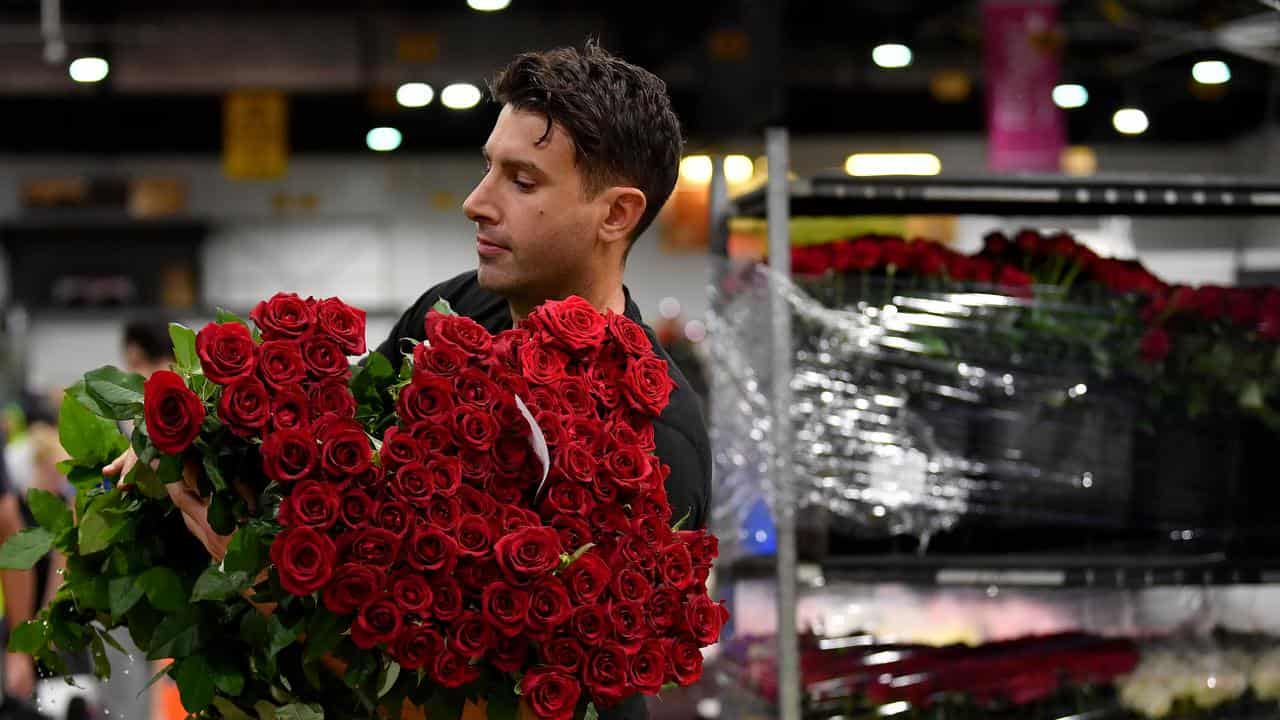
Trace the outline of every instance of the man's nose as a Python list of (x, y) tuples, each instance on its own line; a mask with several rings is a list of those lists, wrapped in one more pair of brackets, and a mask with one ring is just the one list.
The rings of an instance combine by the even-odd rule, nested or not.
[(497, 220), (497, 214), (496, 209), (488, 197), (489, 190), (488, 185), (488, 175), (473, 190), (464, 201), (462, 205), (465, 214), (470, 220), (479, 224), (494, 224)]

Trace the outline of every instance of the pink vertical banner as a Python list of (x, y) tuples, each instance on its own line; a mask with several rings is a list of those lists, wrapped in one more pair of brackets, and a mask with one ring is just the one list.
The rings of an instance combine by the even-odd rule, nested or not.
[(1052, 102), (1052, 92), (1060, 77), (1061, 30), (1058, 25), (1058, 7), (1052, 0), (985, 0), (983, 7), (986, 101), (988, 136), (988, 168), (993, 171), (1030, 171), (1053, 172), (1059, 170), (1060, 156), (1065, 144), (1065, 124), (1062, 111)]

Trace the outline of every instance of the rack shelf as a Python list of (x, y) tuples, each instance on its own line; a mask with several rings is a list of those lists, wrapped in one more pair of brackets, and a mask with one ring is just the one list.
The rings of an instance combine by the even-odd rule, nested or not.
[[(1280, 215), (1280, 181), (1259, 177), (1119, 175), (1076, 178), (1053, 175), (970, 177), (892, 177), (856, 178), (837, 171), (828, 171), (792, 185), (790, 207), (792, 216), (879, 214), (915, 214), (1067, 215), (1207, 216)], [(733, 215), (760, 218), (766, 217), (766, 192), (760, 190), (738, 197), (733, 203)]]

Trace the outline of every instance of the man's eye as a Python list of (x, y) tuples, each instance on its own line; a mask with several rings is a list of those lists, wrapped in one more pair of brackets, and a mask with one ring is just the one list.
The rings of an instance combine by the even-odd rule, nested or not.
[(512, 180), (516, 186), (522, 191), (527, 192), (531, 191), (534, 187), (534, 183), (518, 179)]

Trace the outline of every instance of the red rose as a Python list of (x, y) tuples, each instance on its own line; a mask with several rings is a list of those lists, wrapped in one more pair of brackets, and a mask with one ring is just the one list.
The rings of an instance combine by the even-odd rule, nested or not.
[(374, 513), (372, 521), (374, 526), (388, 531), (400, 537), (404, 537), (410, 527), (416, 520), (416, 515), (411, 507), (407, 503), (389, 499), (380, 503)]
[(306, 378), (306, 368), (299, 345), (296, 341), (273, 340), (264, 342), (259, 348), (258, 373), (268, 386), (278, 391), (283, 391), (297, 388)]
[(594, 647), (610, 635), (610, 625), (607, 612), (604, 607), (597, 605), (584, 605), (575, 609), (570, 617), (568, 625), (571, 634), (586, 647)]
[(531, 459), (530, 448), (527, 439), (515, 436), (505, 435), (496, 442), (492, 451), (492, 458), (497, 471), (504, 475), (515, 475), (527, 467)]
[(454, 442), (452, 429), (446, 424), (436, 423), (428, 420), (411, 424), (409, 428), (409, 434), (418, 441), (427, 457), (435, 457), (452, 454), (454, 450)]
[(622, 446), (614, 448), (608, 453), (601, 471), (602, 481), (606, 478), (628, 492), (635, 493), (646, 493), (651, 486), (653, 469), (651, 463), (652, 456), (635, 446)]
[(335, 480), (341, 480), (364, 473), (369, 467), (372, 461), (372, 449), (365, 431), (352, 428), (335, 432), (323, 439), (321, 450), (321, 466), (326, 476)]
[[(672, 519), (672, 512), (666, 492), (664, 484), (655, 482), (654, 486), (648, 494), (636, 499), (634, 504), (638, 515), (648, 517), (654, 517), (669, 526)], [(666, 467), (669, 473), (669, 466), (659, 466)]]
[(528, 580), (548, 573), (558, 567), (563, 549), (558, 535), (554, 529), (543, 527), (532, 527), (522, 529), (501, 538), (495, 543), (494, 550), (499, 565), (508, 579), (517, 584), (522, 584)]
[(649, 453), (655, 452), (656, 446), (654, 424), (648, 418), (644, 418), (638, 429), (625, 422), (611, 422), (605, 431), (618, 445), (627, 446), (635, 446)]
[(439, 656), (445, 652), (445, 641), (439, 632), (429, 626), (409, 625), (404, 627), (396, 639), (391, 653), (396, 662), (405, 670), (417, 670), (427, 667)]
[(915, 259), (914, 266), (915, 270), (925, 277), (933, 277), (941, 275), (946, 268), (946, 257), (941, 248), (930, 242), (924, 241), (916, 241), (913, 245), (919, 246)]
[(622, 601), (612, 601), (608, 607), (609, 618), (615, 634), (626, 647), (633, 648), (640, 641), (651, 636), (652, 632), (646, 621), (646, 613), (642, 604)]
[(209, 323), (199, 332), (196, 339), (196, 348), (204, 375), (211, 381), (221, 385), (225, 385), (252, 374), (256, 366), (257, 357), (255, 344), (248, 328), (238, 323)]
[(654, 417), (659, 416), (668, 404), (670, 395), (675, 386), (669, 374), (667, 363), (659, 357), (653, 355), (630, 360), (622, 381), (623, 395), (633, 408)]
[(304, 392), (298, 388), (290, 388), (285, 390), (277, 391), (272, 400), (272, 411), (271, 422), (273, 430), (296, 429), (305, 429), (310, 426), (311, 414), (309, 400)]
[(561, 398), (564, 407), (570, 415), (594, 418), (597, 404), (590, 385), (586, 379), (579, 377), (568, 377), (557, 384), (556, 391)]
[(1048, 251), (1050, 255), (1058, 256), (1070, 260), (1076, 257), (1078, 245), (1074, 239), (1069, 234), (1062, 232), (1051, 235), (1048, 239)]
[(500, 637), (489, 657), (490, 664), (497, 670), (504, 673), (513, 673), (521, 671), (525, 668), (530, 650), (529, 642), (521, 637), (510, 638), (506, 637)]
[(349, 482), (352, 486), (357, 487), (374, 494), (380, 494), (385, 486), (385, 468), (377, 464), (371, 464), (368, 470), (363, 473), (352, 477)]
[(348, 527), (355, 528), (363, 526), (373, 511), (376, 503), (365, 491), (355, 488), (350, 488), (343, 494), (340, 504), (340, 516), (342, 520)]
[(381, 590), (384, 574), (375, 568), (353, 563), (345, 563), (336, 569), (330, 582), (324, 587), (323, 604), (331, 612), (341, 615), (350, 614), (355, 612), (373, 599)]
[(466, 353), (454, 345), (445, 344), (433, 345), (429, 343), (420, 343), (414, 347), (413, 360), (413, 376), (415, 380), (425, 381), (432, 378), (451, 380), (468, 367), (469, 359)]
[(669, 587), (665, 587), (657, 590), (650, 596), (646, 605), (646, 621), (656, 634), (660, 636), (670, 635), (672, 630), (679, 626), (683, 612), (683, 597), (679, 591)]
[(434, 596), (429, 581), (422, 575), (410, 572), (405, 572), (395, 577), (390, 583), (390, 596), (402, 613), (409, 615), (415, 615), (421, 618), (429, 617), (434, 600)]
[(551, 513), (556, 513), (583, 517), (587, 516), (594, 507), (595, 503), (587, 487), (577, 482), (564, 480), (553, 482), (547, 493), (546, 508), (550, 508)]
[(430, 498), (426, 507), (427, 521), (432, 525), (445, 530), (454, 530), (462, 513), (459, 501), (454, 497), (437, 495)]
[[(1280, 311), (1271, 309), (1264, 309), (1256, 329), (1259, 339), (1268, 342), (1275, 342), (1280, 341)], [(150, 423), (147, 428), (150, 429)]]
[(371, 602), (361, 608), (351, 628), (351, 638), (355, 645), (362, 649), (370, 649), (380, 644), (389, 643), (399, 634), (402, 623), (401, 615), (395, 604), (389, 599), (379, 599)]
[(454, 407), (452, 383), (440, 378), (428, 378), (412, 383), (401, 390), (397, 402), (397, 414), (401, 419), (410, 424), (428, 421), (436, 421), (450, 414)]
[(624, 531), (618, 543), (613, 563), (624, 563), (637, 565), (641, 571), (648, 573), (655, 572), (658, 566), (658, 560), (656, 551), (641, 539)]
[(577, 674), (582, 668), (586, 660), (586, 652), (581, 643), (571, 637), (558, 637), (540, 645), (540, 656), (543, 664), (571, 674)]
[(693, 531), (680, 531), (676, 533), (677, 541), (687, 546), (694, 566), (710, 566), (712, 562), (718, 555), (718, 538), (702, 529)]
[(331, 378), (312, 385), (308, 390), (310, 405), (317, 416), (325, 414), (334, 414), (343, 418), (354, 418), (357, 411), (357, 403), (346, 382), (340, 379)]
[(573, 611), (573, 606), (568, 594), (560, 580), (548, 577), (536, 584), (533, 589), (526, 621), (530, 638), (536, 641), (545, 641), (551, 638), (569, 619)]
[(435, 488), (431, 471), (425, 464), (418, 462), (411, 462), (401, 467), (395, 471), (389, 483), (391, 491), (394, 495), (415, 507), (419, 507), (435, 493)]
[(604, 347), (593, 363), (588, 365), (586, 377), (599, 404), (610, 410), (617, 408), (622, 402), (622, 394), (619, 380), (625, 372), (626, 356), (618, 344)]
[(163, 370), (154, 373), (144, 382), (144, 413), (147, 431), (152, 442), (160, 452), (175, 456), (185, 451), (198, 436), (206, 414), (203, 403), (186, 385), (181, 376), (171, 371)]
[(473, 357), (484, 357), (490, 354), (492, 347), (492, 337), (484, 327), (467, 317), (445, 315), (432, 310), (428, 314), (425, 320), (425, 331), (427, 339), (432, 345), (450, 345)]
[(225, 387), (219, 402), (218, 416), (231, 432), (241, 438), (257, 437), (271, 418), (271, 399), (264, 385), (253, 377), (246, 377), (235, 381)]
[(875, 240), (868, 238), (861, 238), (849, 244), (845, 259), (846, 270), (866, 271), (877, 267), (881, 258), (881, 253), (879, 245)]
[(671, 532), (669, 526), (657, 516), (639, 513), (637, 505), (633, 503), (633, 512), (636, 512), (637, 516), (632, 523), (633, 532), (649, 544), (658, 546), (667, 544), (671, 539)]
[(498, 333), (493, 339), (492, 345), (493, 359), (496, 364), (506, 371), (518, 375), (520, 374), (519, 348), (529, 339), (529, 332), (522, 328), (514, 328)]
[(287, 528), (273, 540), (270, 549), (271, 560), (276, 567), (283, 589), (291, 594), (300, 597), (309, 595), (324, 586), (331, 578), (336, 558), (336, 550), (329, 538), (309, 528)]
[(468, 485), (462, 485), (458, 490), (457, 494), (464, 514), (474, 514), (486, 517), (493, 515), (497, 510), (497, 504), (495, 500), (479, 490)]
[(692, 560), (688, 547), (681, 543), (674, 543), (662, 549), (659, 554), (659, 572), (664, 582), (671, 586), (681, 590), (687, 590), (694, 582)]
[(695, 683), (701, 678), (703, 671), (703, 656), (700, 649), (695, 643), (684, 640), (677, 640), (671, 645), (670, 662), (676, 681), (681, 687), (687, 687)]
[(1163, 328), (1156, 327), (1148, 330), (1141, 340), (1139, 353), (1142, 360), (1149, 364), (1156, 364), (1162, 362), (1168, 355), (1172, 347), (1170, 334)]
[(1022, 295), (1024, 291), (1031, 287), (1033, 280), (1032, 276), (1009, 265), (1006, 265), (1001, 268), (998, 280), (998, 284), (1007, 290), (1015, 291), (1015, 295)]
[(316, 318), (318, 329), (336, 341), (346, 355), (360, 355), (366, 352), (365, 328), (366, 314), (364, 310), (350, 306), (336, 298), (329, 298), (319, 302), (316, 308)]
[[(526, 405), (535, 418), (540, 418), (545, 414), (559, 415), (565, 411), (560, 397), (549, 386), (534, 386), (530, 391)], [(539, 427), (545, 429), (543, 423), (539, 421)]]
[(459, 403), (484, 410), (492, 410), (498, 402), (501, 390), (486, 374), (479, 370), (468, 368), (459, 373), (453, 380), (454, 396)]
[(581, 694), (581, 688), (576, 679), (561, 671), (549, 668), (535, 667), (521, 678), (521, 695), (528, 703), (535, 716), (541, 720), (572, 720)]
[(498, 507), (499, 519), (499, 534), (506, 534), (525, 527), (534, 527), (541, 524), (541, 519), (534, 512), (509, 504)]
[(552, 519), (552, 525), (560, 535), (563, 546), (567, 548), (579, 548), (592, 541), (591, 527), (583, 520), (569, 516), (561, 515)]
[(477, 515), (468, 514), (461, 517), (458, 521), (455, 532), (460, 555), (478, 558), (488, 555), (492, 550), (493, 538), (489, 523), (484, 518)]
[(440, 457), (425, 465), (426, 472), (432, 493), (447, 496), (455, 496), (461, 487), (462, 465), (461, 461), (455, 457)]
[(444, 688), (453, 689), (458, 688), (475, 681), (480, 675), (479, 668), (469, 663), (467, 658), (455, 651), (447, 649), (436, 657), (431, 675), (434, 682)]
[(308, 373), (313, 378), (318, 379), (331, 378), (348, 379), (351, 374), (350, 364), (342, 347), (336, 340), (324, 335), (314, 335), (303, 340), (301, 346), (302, 357)]
[(341, 501), (338, 488), (332, 485), (311, 480), (305, 480), (296, 484), (290, 494), (283, 499), (279, 511), (279, 522), (286, 527), (308, 527), (323, 531), (333, 527), (339, 516)]
[(507, 637), (516, 637), (524, 630), (525, 620), (530, 608), (530, 596), (527, 591), (515, 588), (504, 582), (497, 582), (484, 587), (481, 600), (481, 612), (484, 619), (498, 632)]
[(831, 244), (821, 244), (806, 246), (792, 246), (791, 251), (791, 270), (793, 274), (813, 276), (821, 275), (831, 269), (834, 263), (833, 250)]
[(975, 282), (989, 284), (994, 281), (994, 266), (991, 262), (981, 258), (976, 258), (971, 261), (969, 269), (970, 273), (970, 279)]
[(1225, 315), (1227, 311), (1228, 292), (1226, 288), (1214, 286), (1202, 286), (1196, 292), (1195, 305), (1199, 313), (1205, 320), (1212, 321), (1219, 319)]
[(570, 595), (577, 604), (586, 605), (596, 602), (609, 585), (612, 574), (610, 566), (595, 551), (589, 551), (571, 564), (562, 574)]
[(1042, 238), (1039, 232), (1032, 230), (1021, 230), (1015, 237), (1014, 241), (1018, 249), (1023, 253), (1027, 255), (1038, 255), (1042, 248)]
[(385, 529), (367, 527), (339, 536), (340, 554), (344, 562), (354, 562), (383, 569), (391, 567), (397, 561), (401, 547), (401, 538)]
[(628, 679), (629, 664), (627, 654), (623, 647), (616, 643), (608, 642), (596, 648), (587, 661), (584, 671), (585, 683), (595, 703), (599, 706), (605, 708), (615, 705), (625, 697), (631, 694)]
[[(272, 480), (279, 483), (288, 483), (307, 478), (315, 471), (319, 458), (319, 450), (315, 440), (306, 430), (279, 430), (267, 436), (261, 448), (261, 454), (266, 475)], [(154, 440), (154, 431), (148, 421), (148, 429), (152, 431)]]
[(723, 608), (712, 601), (704, 594), (692, 596), (685, 608), (685, 628), (693, 639), (705, 645), (713, 644), (718, 640), (721, 628), (727, 618)]
[(890, 238), (881, 242), (880, 248), (882, 263), (894, 271), (905, 269), (910, 265), (912, 250), (902, 238)]
[(479, 600), (485, 588), (502, 580), (502, 574), (492, 557), (482, 559), (470, 558), (461, 558), (454, 574), (463, 588), (464, 594), (470, 600)]
[(463, 656), (469, 659), (476, 659), (481, 657), (493, 647), (497, 639), (491, 628), (479, 612), (465, 612), (452, 625), (449, 640), (449, 646)]
[(383, 466), (393, 470), (410, 463), (420, 463), (424, 461), (426, 456), (419, 441), (412, 437), (408, 432), (396, 427), (390, 427), (384, 434), (380, 451), (380, 456)]
[(607, 324), (609, 333), (626, 353), (638, 357), (652, 355), (654, 351), (654, 345), (641, 325), (622, 315), (610, 312), (607, 316)]
[(250, 313), (250, 318), (258, 328), (266, 340), (287, 339), (298, 339), (310, 333), (315, 319), (315, 313), (312, 305), (293, 293), (277, 293), (269, 300), (259, 302)]
[(460, 585), (452, 579), (437, 577), (431, 580), (433, 593), (432, 615), (442, 622), (449, 623), (457, 619), (463, 611), (463, 594)]
[(406, 562), (419, 571), (430, 572), (440, 571), (446, 573), (452, 572), (457, 560), (458, 550), (457, 542), (449, 535), (435, 527), (419, 527), (414, 531), (406, 549)]
[(531, 341), (524, 344), (519, 351), (523, 377), (534, 384), (547, 386), (552, 385), (565, 377), (568, 363), (568, 357), (563, 351), (545, 344)]
[(1257, 322), (1261, 308), (1255, 293), (1249, 290), (1237, 288), (1229, 291), (1226, 310), (1227, 314), (1235, 325), (1242, 327), (1252, 327)]
[(588, 521), (597, 532), (610, 535), (628, 532), (630, 528), (630, 522), (624, 511), (615, 504), (601, 504), (591, 511), (588, 517)]
[(989, 233), (984, 237), (984, 248), (982, 253), (986, 255), (996, 256), (1000, 256), (1007, 252), (1010, 246), (1008, 238), (1002, 233), (997, 231)]
[(606, 327), (605, 317), (586, 300), (578, 296), (571, 296), (562, 301), (549, 300), (543, 303), (530, 317), (529, 323), (553, 342), (571, 351), (581, 351), (589, 349), (597, 345), (604, 339)]
[(614, 574), (611, 584), (613, 596), (624, 601), (643, 604), (647, 601), (653, 592), (653, 586), (645, 575), (635, 568), (631, 567), (623, 567)]
[(456, 408), (453, 417), (453, 426), (455, 438), (460, 446), (484, 452), (491, 450), (499, 435), (500, 429), (489, 411), (470, 406)]
[(654, 695), (660, 691), (665, 681), (667, 664), (667, 654), (663, 643), (658, 640), (647, 640), (642, 644), (637, 652), (630, 657), (629, 672), (629, 682), (640, 693)]
[(568, 432), (560, 418), (560, 415), (555, 412), (539, 412), (535, 417), (535, 421), (540, 429), (549, 448), (559, 447), (569, 441)]

